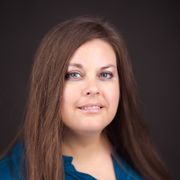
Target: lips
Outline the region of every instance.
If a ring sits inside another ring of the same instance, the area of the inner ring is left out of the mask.
[[[79,107],[78,107],[81,111],[93,113],[99,112],[103,107],[101,104],[85,104],[87,105],[83,105]]]

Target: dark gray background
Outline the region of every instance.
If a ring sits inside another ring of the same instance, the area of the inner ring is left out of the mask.
[[[140,100],[140,106],[153,138],[155,144],[161,156],[167,164],[173,176],[173,179],[180,179],[179,169],[180,155],[180,145],[179,141],[180,129],[179,115],[180,99],[179,71],[180,59],[180,15],[178,3],[171,1],[128,1],[106,1],[102,0],[66,1],[37,1],[36,2],[30,1],[1,1],[0,8],[0,104],[0,113],[1,117],[0,134],[0,152],[3,151],[14,137],[23,118],[23,114],[27,91],[27,84],[33,58],[37,47],[44,34],[54,25],[66,19],[80,15],[96,15],[105,17],[116,26],[123,35],[128,47],[137,81]]]

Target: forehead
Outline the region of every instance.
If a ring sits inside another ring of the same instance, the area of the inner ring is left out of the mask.
[[[78,63],[84,66],[86,65],[89,66],[92,64],[102,66],[100,65],[104,65],[104,66],[108,64],[116,65],[116,56],[114,50],[111,45],[107,42],[103,40],[99,39],[94,39],[92,40],[87,42],[80,46],[74,53],[70,60],[70,64]]]

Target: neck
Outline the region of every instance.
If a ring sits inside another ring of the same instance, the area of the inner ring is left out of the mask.
[[[79,159],[90,158],[94,157],[98,155],[105,154],[111,154],[111,147],[105,134],[101,133],[97,133],[92,135],[85,136],[76,134],[68,131],[67,130],[64,137],[63,146],[63,154],[65,155],[72,156]]]

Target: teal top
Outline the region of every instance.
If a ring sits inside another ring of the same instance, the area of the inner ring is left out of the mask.
[[[19,143],[14,146],[9,154],[2,159],[0,161],[0,179],[5,180],[21,180],[26,178],[22,176],[26,173],[21,173],[26,171],[25,170],[25,166],[23,164],[22,158],[24,157],[23,154],[23,145]],[[118,158],[118,163],[115,157],[113,156],[112,155],[113,166],[114,164],[114,169],[116,177],[117,180],[142,180],[142,177],[130,166],[121,158]],[[77,171],[73,164],[72,165],[73,157],[69,156],[65,156],[63,155],[64,168],[64,172],[65,180],[95,180],[97,179],[89,174]]]

